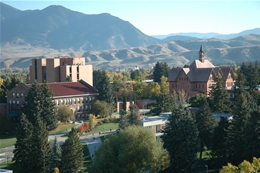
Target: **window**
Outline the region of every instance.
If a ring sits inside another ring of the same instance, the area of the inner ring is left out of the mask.
[[[13,93],[13,99],[15,97],[15,93]]]
[[[16,102],[17,106],[19,106],[19,101]]]
[[[74,97],[74,104],[76,104],[76,99]]]
[[[89,97],[89,101],[91,101],[91,97]]]
[[[15,104],[15,100],[13,100],[13,104]]]
[[[88,97],[85,98],[86,102],[88,101]]]
[[[12,101],[10,99],[9,104],[12,104]]]
[[[21,97],[23,97],[23,93],[21,93]]]
[[[86,105],[85,107],[85,111],[88,111],[88,106]]]
[[[19,93],[16,93],[16,97],[19,98]]]

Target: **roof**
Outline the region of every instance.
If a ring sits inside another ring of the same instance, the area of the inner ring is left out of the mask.
[[[202,62],[199,60],[194,60],[194,61],[190,66],[190,68],[215,68],[215,66],[208,60],[204,60],[204,62]]]
[[[90,85],[89,84],[82,80],[78,81],[80,82],[61,82],[47,83],[48,86],[51,90],[53,94],[53,98],[54,97],[71,96],[80,95],[97,94],[98,92]],[[26,85],[30,87],[31,87],[31,84]]]

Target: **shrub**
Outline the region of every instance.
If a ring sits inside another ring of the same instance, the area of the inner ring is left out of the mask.
[[[79,132],[83,133],[89,131],[90,130],[89,123],[85,123],[79,127]]]
[[[103,123],[109,123],[109,119],[105,119],[104,118]]]

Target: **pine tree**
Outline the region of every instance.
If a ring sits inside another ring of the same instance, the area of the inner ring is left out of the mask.
[[[48,132],[45,125],[41,120],[40,118],[37,118],[34,127],[32,139],[32,145],[30,151],[30,157],[31,161],[30,170],[29,172],[36,172],[41,173],[46,172],[47,169],[48,171],[49,166],[49,162],[51,151],[50,144],[48,141]]]
[[[20,122],[19,126],[17,130],[16,138],[17,140],[15,144],[15,148],[13,152],[14,154],[13,162],[14,160],[15,164],[21,166],[22,170],[23,170],[26,172],[28,172],[28,168],[30,168],[31,164],[30,159],[29,159],[31,154],[30,151],[32,144],[31,145],[32,139],[33,127],[24,114],[22,114],[20,118]]]
[[[127,97],[123,96],[123,100],[122,107],[123,110],[126,111],[126,98]]]
[[[164,143],[164,147],[168,150],[170,157],[170,166],[166,172],[176,173],[185,172],[193,172],[192,167],[196,161],[197,153],[199,149],[198,130],[194,121],[187,110],[185,110],[181,105],[178,107],[173,109],[172,115],[169,118],[166,127],[163,132],[162,139]]]
[[[36,116],[41,116],[43,109],[43,96],[42,92],[41,87],[37,82],[33,83],[31,88],[29,90],[26,97],[25,98],[25,105],[23,111],[23,112],[26,116],[29,121],[34,125],[38,117]]]
[[[201,141],[200,150],[200,159],[202,159],[202,153],[205,145],[206,146],[209,148],[210,148],[212,144],[212,140],[211,138],[213,134],[213,131],[216,125],[216,122],[210,110],[209,105],[206,98],[204,96],[201,101],[201,106],[200,106],[198,111],[195,114],[195,118],[197,126],[199,133],[200,143]]]
[[[160,84],[161,80],[162,75],[163,76],[168,77],[169,71],[170,73],[170,68],[167,63],[163,63],[157,62],[154,68],[153,74],[154,76],[154,82],[159,82]]]
[[[250,66],[251,70],[250,69],[250,73],[248,77],[248,83],[249,89],[251,93],[256,90],[257,90],[257,87],[260,81],[260,78],[259,71],[257,63],[254,67],[252,66]]]
[[[50,161],[49,172],[53,172],[55,169],[56,168],[60,168],[61,162],[62,151],[60,145],[57,140],[57,137],[55,137],[52,148],[51,156],[50,157]]]
[[[70,132],[67,139],[62,146],[62,163],[61,167],[60,172],[65,173],[77,173],[82,169],[83,163],[83,148],[80,142],[79,137],[77,133],[77,130],[73,128]]]
[[[233,115],[230,127],[228,130],[228,137],[227,154],[229,159],[232,163],[236,164],[240,163],[243,159],[244,148],[245,142],[244,133],[246,125],[247,124],[253,110],[255,106],[252,98],[247,91],[243,92],[237,96],[233,111]]]
[[[165,93],[162,93],[156,97],[156,102],[155,106],[151,111],[152,113],[159,114],[162,112],[170,112],[172,111],[175,104],[174,100],[174,95]]]
[[[57,126],[57,118],[54,111],[55,109],[55,104],[53,99],[53,95],[50,89],[47,85],[47,83],[44,83],[42,87],[43,100],[42,104],[44,105],[43,108],[42,115],[41,113],[41,118],[46,125],[47,130],[51,130],[56,128]]]
[[[129,127],[127,112],[125,110],[121,109],[119,113],[120,116],[118,122],[120,130],[121,129],[125,129],[128,125]]]
[[[128,117],[128,121],[130,125],[141,125],[142,122],[139,115],[139,108],[134,104],[130,106],[130,115]]]
[[[231,103],[229,99],[229,95],[227,91],[223,80],[220,75],[217,75],[215,78],[215,80],[216,84],[212,86],[212,88],[209,95],[210,95],[210,107],[213,113],[214,112],[223,113],[227,113],[231,111],[230,107],[230,103]]]
[[[217,159],[216,163],[221,166],[222,165],[226,163],[227,163],[227,139],[228,141],[227,135],[227,131],[229,127],[230,124],[226,117],[221,117],[220,120],[214,130],[212,142],[211,155],[212,157]]]

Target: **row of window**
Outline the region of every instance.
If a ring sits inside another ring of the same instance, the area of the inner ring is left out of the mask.
[[[19,97],[23,98],[24,97],[24,93],[13,93],[12,96],[12,98],[21,98]]]
[[[63,99],[59,99],[55,100],[57,106],[58,105],[65,105],[69,104],[84,103],[91,102],[95,101],[95,97],[90,97],[92,96],[88,97],[82,98],[84,97],[78,98],[74,98],[70,99],[72,98]]]
[[[19,106],[20,102],[21,101],[16,100],[18,101],[14,100],[9,100],[10,107],[12,105],[14,105]]]
[[[92,108],[90,104],[89,106],[87,105],[83,106],[78,106],[77,109],[78,112],[82,112],[91,110],[91,108]]]
[[[204,84],[197,84],[196,83],[195,88],[199,88],[200,90],[200,88],[204,89]],[[172,88],[178,88],[179,85],[175,84],[172,84]],[[189,84],[188,87],[189,89]]]

